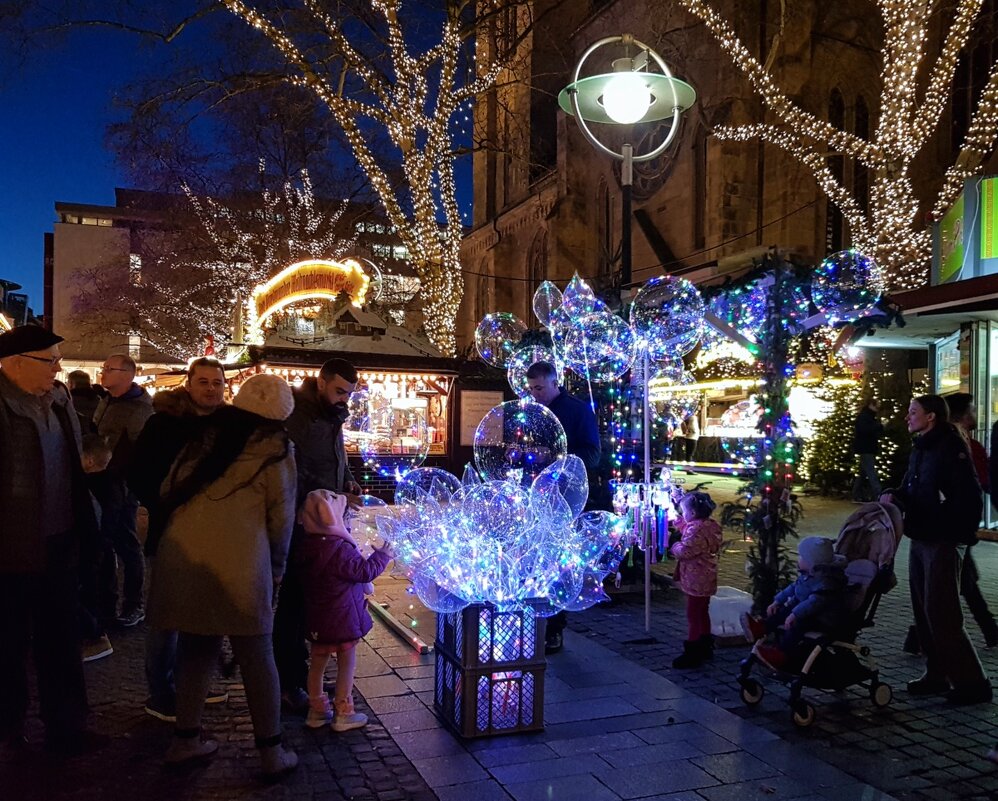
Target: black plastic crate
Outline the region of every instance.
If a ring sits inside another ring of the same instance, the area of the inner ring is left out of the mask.
[[[510,665],[531,665],[544,664],[545,619],[536,617],[531,609],[517,611],[501,612],[490,606],[478,604],[469,606],[455,613],[437,615],[436,649],[445,651],[456,663],[465,668],[491,668],[496,669]]]
[[[501,669],[464,667],[445,651],[437,649],[436,653],[435,706],[446,724],[462,737],[469,738],[543,730],[543,697],[545,664],[506,664]]]

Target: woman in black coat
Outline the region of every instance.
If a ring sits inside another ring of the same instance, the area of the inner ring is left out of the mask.
[[[909,563],[910,589],[916,628],[926,660],[926,674],[907,685],[912,695],[946,695],[951,703],[964,705],[991,702],[992,690],[976,652],[964,628],[959,592],[961,563],[967,545],[974,543],[983,508],[982,494],[967,445],[948,421],[948,409],[944,399],[936,394],[913,398],[906,418],[909,432],[916,435],[907,471],[900,488],[882,495],[882,501],[898,503],[905,511],[904,532],[911,540]]]

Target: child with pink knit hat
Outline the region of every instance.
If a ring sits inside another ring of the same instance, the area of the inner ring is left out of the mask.
[[[356,662],[355,646],[372,628],[373,622],[366,607],[365,590],[374,591],[370,583],[383,572],[393,556],[388,542],[365,559],[344,522],[347,496],[320,489],[309,493],[305,500],[300,517],[306,536],[298,554],[299,568],[303,577],[307,637],[311,643],[311,654],[307,684],[310,705],[305,724],[315,729],[331,722],[333,731],[341,732],[365,726],[367,715],[355,712],[352,691]],[[323,677],[330,658],[335,653],[337,662],[337,675],[334,703],[335,714],[323,689]]]

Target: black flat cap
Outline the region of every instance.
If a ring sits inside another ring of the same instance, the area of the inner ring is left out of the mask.
[[[47,330],[35,325],[23,325],[0,335],[0,359],[29,352],[43,350],[64,341],[63,338]]]

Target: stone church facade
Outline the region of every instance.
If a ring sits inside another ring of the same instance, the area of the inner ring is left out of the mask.
[[[579,56],[591,43],[605,36],[629,33],[659,51],[674,73],[697,89],[697,103],[683,117],[680,131],[662,158],[635,165],[633,196],[633,282],[638,283],[666,272],[707,283],[741,271],[771,245],[808,262],[849,246],[849,233],[835,207],[825,199],[810,171],[782,150],[756,142],[723,142],[710,135],[715,125],[775,121],[705,27],[678,6],[647,0],[538,1],[530,9],[535,25],[523,42],[517,80],[506,80],[476,105],[473,225],[461,248],[467,286],[459,318],[459,344],[469,346],[478,319],[492,311],[510,311],[536,327],[530,305],[534,290],[545,279],[563,285],[576,272],[602,290],[616,290],[621,226],[620,164],[597,152],[557,104],[557,92],[564,87]],[[862,137],[871,136],[877,125],[882,31],[873,4],[862,2],[711,0],[713,7],[731,22],[743,44],[765,65],[783,92],[810,112]],[[943,172],[959,149],[958,102],[946,109],[935,138],[922,155],[915,178],[927,212]],[[861,164],[831,153],[827,164],[863,205],[868,201],[870,180]],[[524,28],[525,11],[493,21],[478,47],[490,47]],[[664,134],[662,125],[635,126],[631,136],[636,155],[651,150]],[[624,134],[603,125],[602,140],[619,149]],[[655,250],[648,237],[661,237]],[[958,74],[953,97],[962,89]]]

